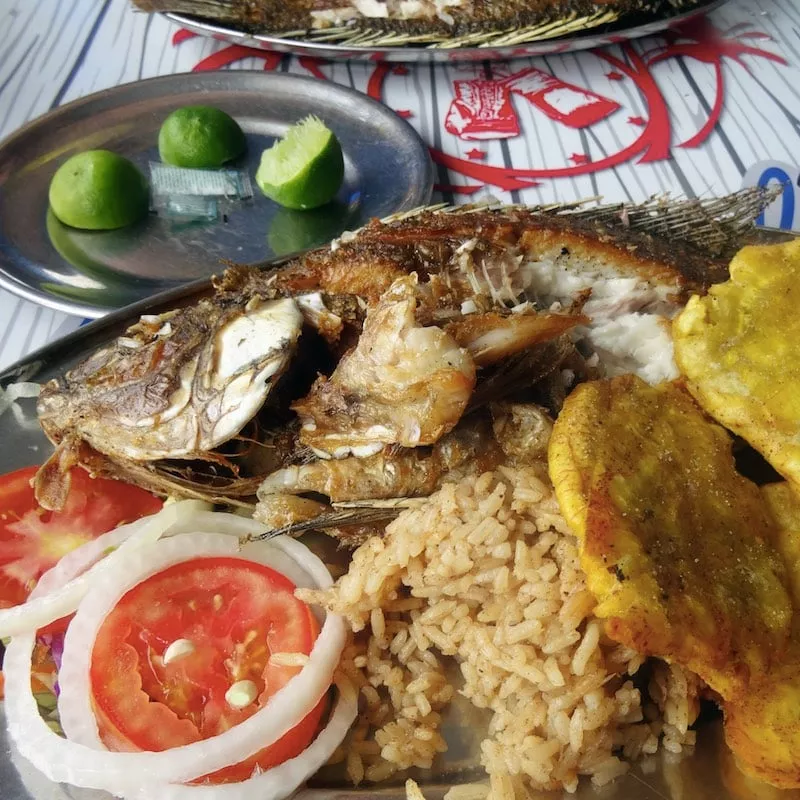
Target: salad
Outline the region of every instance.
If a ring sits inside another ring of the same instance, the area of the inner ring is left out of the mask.
[[[319,769],[336,749],[356,716],[355,693],[335,671],[345,642],[345,623],[337,616],[312,607],[295,596],[295,588],[326,589],[333,583],[327,568],[303,543],[283,539],[242,545],[240,538],[261,533],[262,525],[237,515],[214,512],[202,501],[163,502],[143,489],[72,469],[67,502],[61,512],[46,511],[35,502],[31,483],[36,467],[7,474],[0,483],[0,589],[0,636],[12,638],[4,653],[5,705],[10,734],[21,754],[50,779],[131,798],[184,798],[284,797]],[[56,705],[42,699],[49,690],[57,697],[57,717],[46,713]]]

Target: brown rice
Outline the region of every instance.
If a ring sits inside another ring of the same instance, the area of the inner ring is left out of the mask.
[[[457,689],[447,679],[442,657],[455,657],[463,679],[457,690],[478,707],[491,710],[491,720],[481,748],[481,762],[488,773],[490,800],[510,800],[524,795],[525,788],[576,790],[581,774],[601,786],[628,770],[628,761],[663,747],[675,753],[694,742],[689,726],[697,716],[699,681],[677,667],[659,664],[653,669],[646,705],[631,679],[645,659],[606,638],[602,623],[591,614],[595,605],[579,563],[577,543],[567,527],[545,475],[536,469],[503,469],[445,486],[425,504],[405,512],[388,527],[384,538],[371,538],[355,552],[349,570],[321,600],[332,610],[345,615],[355,635],[340,668],[359,688],[365,710],[339,755],[354,783],[383,780],[408,767],[428,768],[447,745],[439,732],[442,711]]]

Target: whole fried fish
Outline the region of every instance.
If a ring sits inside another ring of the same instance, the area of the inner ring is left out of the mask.
[[[608,23],[620,15],[634,12],[669,13],[698,4],[698,0],[291,0],[287,2],[276,0],[134,0],[135,5],[146,11],[168,11],[185,13],[235,24],[252,31],[280,32],[329,27],[335,25],[365,26],[412,35],[438,34],[449,36],[484,30],[497,30],[534,26],[582,17],[589,21],[599,17],[597,24]]]
[[[752,190],[723,200],[677,203],[652,202],[638,207],[453,209],[418,212],[365,227],[274,269],[234,267],[215,281],[213,294],[181,309],[143,320],[65,375],[43,387],[39,402],[40,424],[58,450],[38,474],[37,492],[45,507],[58,507],[65,493],[65,474],[73,464],[134,481],[154,491],[222,500],[253,497],[263,474],[246,465],[268,462],[270,471],[309,460],[309,446],[326,455],[378,454],[382,447],[432,446],[473,410],[504,399],[541,402],[556,411],[575,380],[593,374],[635,373],[654,383],[675,374],[669,323],[690,294],[727,277],[727,254],[770,196]],[[296,421],[293,404],[305,424],[294,454],[279,446],[274,457],[239,457],[250,448],[266,454],[264,434]]]

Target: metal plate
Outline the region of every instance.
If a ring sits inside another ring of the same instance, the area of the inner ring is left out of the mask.
[[[647,758],[612,784],[598,790],[583,780],[575,794],[543,793],[529,793],[530,800],[798,800],[798,792],[780,791],[747,779],[738,769],[724,742],[720,723],[710,723],[703,729],[694,752],[683,757],[665,753]],[[3,709],[0,703],[0,784],[3,800],[112,800],[111,795],[100,791],[75,788],[69,785],[52,783],[18,753],[8,739]],[[395,781],[393,785],[359,790],[339,785],[322,786],[303,789],[293,796],[295,800],[406,800],[404,787]],[[474,772],[467,776],[455,776],[455,781],[432,778],[427,781],[417,775],[427,800],[440,800],[453,783],[482,778]]]
[[[571,52],[606,46],[628,40],[657,34],[703,16],[722,5],[727,0],[706,0],[693,10],[648,21],[607,26],[583,34],[523,44],[502,46],[466,47],[427,46],[362,47],[340,45],[313,39],[294,39],[264,34],[252,34],[221,23],[177,13],[164,13],[166,17],[177,24],[198,34],[263,50],[329,59],[399,62],[436,62],[441,63],[498,60]]]
[[[26,298],[66,312],[94,318],[158,292],[218,272],[221,258],[250,263],[326,242],[343,230],[359,227],[369,219],[427,204],[432,191],[433,170],[427,148],[411,126],[383,105],[353,90],[312,78],[251,71],[224,71],[175,75],[124,85],[80,99],[30,123],[0,145],[0,286]],[[256,190],[253,200],[224,202],[225,216],[214,222],[181,222],[151,215],[139,224],[114,232],[85,232],[63,226],[48,213],[48,186],[53,173],[68,157],[83,149],[106,148],[132,159],[147,175],[149,161],[158,161],[157,134],[163,119],[176,107],[193,104],[214,105],[233,115],[247,134],[247,154],[234,165],[254,176],[262,151],[295,122],[311,113],[318,115],[339,137],[345,157],[345,181],[334,203],[309,213],[283,209]]]
[[[564,796],[563,800],[759,800],[800,800],[800,791],[783,792],[747,779],[738,769],[730,752],[724,743],[719,722],[712,717],[699,724],[698,743],[694,751],[681,757],[664,752],[636,763],[629,773],[599,791],[583,780],[576,794]],[[160,313],[194,300],[211,289],[208,281],[202,280],[189,285],[175,288],[163,294],[110,314],[35,352],[0,374],[0,388],[13,382],[29,380],[44,382],[62,373],[116,336],[145,313]],[[417,776],[428,800],[440,800],[451,784],[480,778],[480,773],[464,770],[477,763],[477,747],[486,720],[465,701],[460,707],[454,700],[453,710],[445,716],[443,731],[451,747],[450,752],[428,773]],[[111,800],[110,794],[51,783],[29,763],[18,755],[9,741],[2,707],[0,703],[0,797],[4,800]],[[23,425],[9,412],[0,417],[0,473],[42,462],[53,449],[32,419]],[[296,794],[297,800],[406,800],[401,782],[374,789],[352,790],[337,783],[318,780],[313,787]],[[788,234],[767,232],[757,237],[760,242],[783,241]],[[555,800],[559,793],[530,793],[531,800]],[[34,401],[19,401],[30,417],[34,415]]]

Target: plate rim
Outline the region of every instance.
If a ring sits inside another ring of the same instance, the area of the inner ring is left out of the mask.
[[[201,83],[216,80],[232,81],[257,78],[262,81],[320,86],[320,79],[316,77],[251,69],[221,69],[208,71],[174,73],[118,84],[75,99],[27,122],[0,141],[0,166],[6,152],[38,128],[57,124],[60,119],[86,107],[132,91],[141,85],[178,84],[193,80]],[[429,203],[432,196],[435,172],[428,145],[412,125],[384,104],[353,88],[329,81],[328,91],[348,97],[360,104],[366,105],[374,114],[378,114],[404,136],[419,152],[420,172],[423,179],[409,201],[388,213],[407,211]],[[115,309],[60,297],[34,288],[10,274],[6,269],[7,253],[0,247],[0,287],[14,295],[37,305],[74,316],[97,320],[129,307],[138,306],[150,297]],[[0,197],[3,193],[5,182],[13,171],[0,182]],[[193,281],[178,287],[191,286],[198,281]],[[159,297],[166,292],[158,292],[151,297]]]
[[[171,22],[200,35],[245,46],[299,56],[309,56],[335,60],[370,60],[380,56],[384,61],[406,63],[416,62],[435,63],[506,60],[552,55],[554,49],[569,43],[568,49],[557,49],[558,54],[573,52],[613,45],[618,39],[630,40],[654,35],[710,13],[725,4],[729,0],[705,0],[702,6],[661,19],[656,19],[628,28],[623,27],[604,34],[592,32],[582,35],[542,40],[525,44],[477,47],[459,47],[453,48],[416,45],[372,46],[344,45],[241,31],[221,23],[206,21],[178,12],[156,12]],[[523,54],[518,53],[520,48],[533,48],[531,52]],[[536,47],[541,45],[541,52],[535,52]]]

